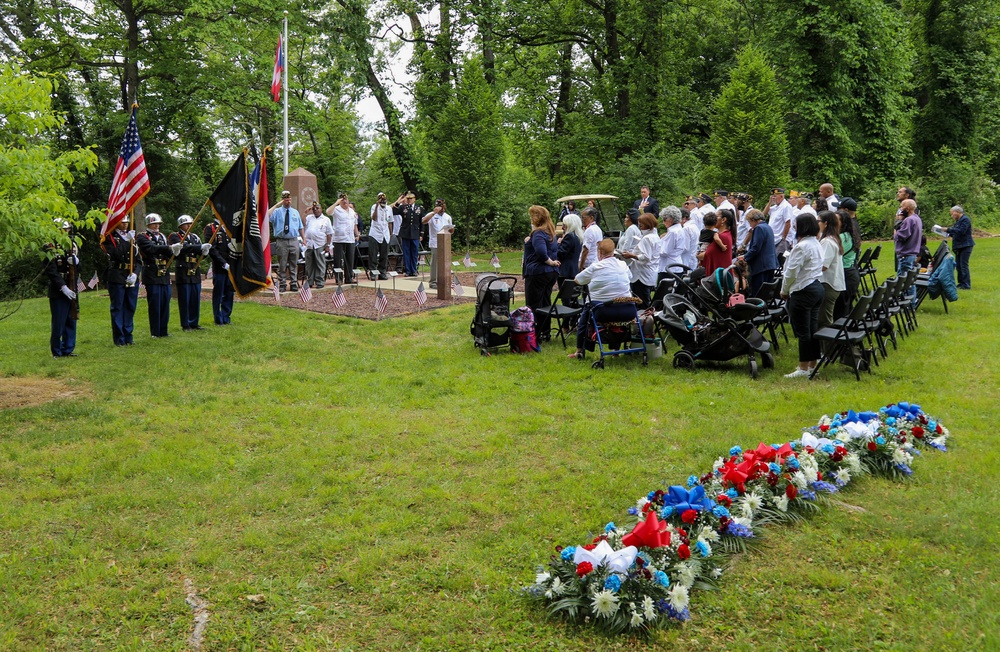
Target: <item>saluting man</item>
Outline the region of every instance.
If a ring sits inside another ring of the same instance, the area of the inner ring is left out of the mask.
[[[157,213],[150,213],[145,217],[146,231],[136,236],[136,241],[142,257],[142,268],[141,273],[142,283],[146,288],[150,331],[152,338],[169,337],[168,328],[171,293],[169,270],[169,262],[172,256],[172,251],[168,244],[165,236],[159,231],[162,219]]]
[[[130,218],[126,215],[104,239],[100,245],[108,257],[108,266],[103,277],[109,289],[111,322],[113,341],[116,346],[133,345],[134,314],[137,306],[138,292],[137,277],[142,268],[140,255],[135,243],[135,231],[128,230]]]
[[[204,330],[199,324],[200,312],[201,276],[198,266],[201,257],[208,254],[213,245],[203,244],[196,234],[190,233],[194,220],[190,215],[181,215],[178,219],[178,231],[169,236],[168,243],[175,259],[175,281],[177,288],[181,328],[185,331]]]
[[[55,243],[46,244],[46,249],[53,254],[46,268],[48,280],[48,294],[51,316],[50,349],[54,358],[75,357],[76,325],[79,314],[79,305],[75,289],[79,274],[79,260],[76,245],[71,242],[71,246],[67,249]],[[70,234],[71,225],[69,221],[56,219],[56,223],[63,229],[68,238]]]
[[[229,324],[234,302],[234,287],[229,277],[230,266],[227,259],[230,239],[217,217],[216,219],[204,229],[203,236],[204,240],[213,244],[209,252],[212,264],[212,277],[213,285],[212,300],[214,323],[220,326]]]

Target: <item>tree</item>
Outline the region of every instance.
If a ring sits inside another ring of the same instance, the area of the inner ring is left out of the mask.
[[[50,136],[64,126],[64,118],[52,111],[51,101],[56,85],[52,79],[25,74],[17,64],[0,64],[0,256],[5,264],[15,259],[34,254],[42,257],[44,243],[60,240],[67,244],[66,237],[53,220],[68,220],[80,227],[93,227],[100,214],[91,210],[82,221],[77,208],[67,197],[67,189],[78,177],[96,168],[97,157],[90,149],[80,148],[54,154],[49,142]]]
[[[501,185],[505,152],[504,141],[501,129],[501,116],[498,99],[485,79],[479,57],[474,57],[465,61],[454,96],[443,109],[435,126],[434,148],[428,153],[437,195],[445,198],[456,213],[456,227],[463,229],[466,248],[471,245],[473,234],[480,235],[483,230],[480,220],[494,208],[496,198]]]
[[[709,145],[711,167],[706,173],[711,180],[722,187],[750,192],[756,197],[766,197],[770,186],[783,183],[788,179],[789,165],[788,145],[783,118],[783,104],[774,73],[763,54],[756,48],[747,45],[741,52],[728,82],[722,89],[714,104]]]

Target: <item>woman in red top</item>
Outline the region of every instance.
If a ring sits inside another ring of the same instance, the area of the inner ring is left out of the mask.
[[[733,257],[732,250],[733,237],[731,231],[733,220],[732,212],[727,209],[719,210],[718,233],[719,238],[723,243],[725,249],[720,248],[718,244],[713,240],[704,253],[698,255],[707,276],[712,275],[717,268],[725,269],[732,266]]]

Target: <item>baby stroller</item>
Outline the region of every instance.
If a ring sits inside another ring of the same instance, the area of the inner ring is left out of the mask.
[[[665,295],[661,310],[653,316],[682,348],[673,355],[674,368],[694,368],[696,361],[727,361],[747,355],[748,370],[752,378],[758,378],[758,368],[756,356],[760,354],[765,369],[774,368],[774,359],[770,351],[770,344],[752,323],[752,319],[767,308],[761,300],[747,299],[742,303],[732,302],[733,290],[732,278],[728,271],[719,269],[714,274],[702,279],[696,288],[691,288],[685,280],[678,278],[679,285],[684,287],[687,295],[673,294]],[[695,301],[701,305],[696,308]]]
[[[491,355],[490,351],[510,344],[511,311],[517,279],[510,276],[500,276],[493,274],[484,274],[477,277],[476,285],[477,299],[475,313],[470,328],[475,345],[483,356]]]

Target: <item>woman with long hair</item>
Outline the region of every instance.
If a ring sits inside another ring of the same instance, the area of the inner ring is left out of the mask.
[[[786,307],[793,332],[798,340],[799,358],[798,367],[784,377],[789,378],[806,377],[816,365],[820,356],[819,341],[813,337],[819,327],[819,314],[824,300],[824,288],[822,283],[823,249],[816,237],[819,233],[819,225],[816,218],[808,213],[802,213],[795,218],[796,242],[785,265],[780,294],[786,301]]]
[[[862,241],[857,221],[851,214],[848,209],[842,208],[836,212],[841,223],[840,236],[843,252],[843,263],[845,283],[845,291],[840,294],[834,310],[834,318],[838,319],[847,316],[853,304],[857,290],[860,285],[860,271],[857,264],[860,257]],[[841,204],[856,207],[856,202],[851,198],[845,198]]]
[[[532,205],[528,211],[532,228],[531,233],[525,239],[522,271],[525,285],[525,304],[535,312],[535,329],[537,342],[549,340],[550,319],[545,314],[551,303],[552,289],[558,275],[557,271],[560,265],[554,224],[547,209],[538,205]]]
[[[830,211],[823,211],[818,214],[818,220],[820,231],[819,241],[823,250],[822,282],[824,287],[824,299],[821,309],[819,320],[819,328],[830,326],[834,323],[834,311],[839,295],[846,289],[844,277],[843,258],[843,248],[840,238],[840,225],[838,215]]]
[[[714,239],[708,246],[704,253],[700,255],[703,268],[704,267],[706,276],[712,275],[716,269],[721,268],[725,269],[732,266],[733,256],[733,235],[732,230],[734,226],[735,217],[730,209],[722,209],[717,212],[717,219],[718,238],[723,244],[722,248]]]
[[[579,271],[579,264],[582,250],[583,234],[582,222],[579,214],[567,214],[562,220],[564,231],[563,235],[558,242],[558,253],[557,258],[560,263],[558,274],[560,280],[574,278]]]

